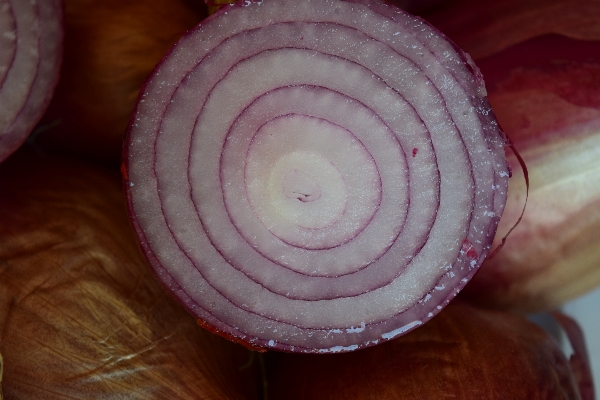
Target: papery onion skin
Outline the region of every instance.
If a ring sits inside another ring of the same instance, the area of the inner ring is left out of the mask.
[[[63,48],[63,11],[62,0],[45,0],[40,2],[20,1],[13,2],[4,0],[0,4],[2,11],[2,19],[0,23],[0,52],[3,56],[0,60],[0,162],[6,159],[25,141],[43,115],[50,101],[59,77]]]
[[[505,201],[508,172],[504,154],[505,139],[488,105],[480,74],[468,56],[425,23],[378,1],[269,1],[244,2],[222,8],[179,41],[158,66],[142,91],[128,131],[123,167],[130,214],[144,252],[160,279],[194,315],[217,331],[255,347],[297,352],[344,352],[381,343],[421,325],[446,305],[466,284],[488,252]],[[309,218],[291,227],[271,216],[282,215],[292,192],[287,178],[308,203],[321,198],[321,189],[339,186],[341,195],[330,197],[333,223],[321,226]],[[361,171],[348,173],[334,157],[352,147],[350,160],[365,160]],[[315,241],[321,232],[359,214],[353,228]],[[382,192],[388,197],[363,196],[360,189],[343,189],[351,177],[364,175],[365,193]],[[380,232],[381,240],[363,241],[363,232]],[[360,196],[364,205],[351,212],[354,203],[343,196]],[[293,170],[305,160],[311,160],[318,169]],[[311,181],[320,168],[329,177]],[[318,139],[320,129],[335,140]],[[386,158],[392,160],[387,169],[380,166]],[[408,213],[408,191],[414,196]],[[307,132],[295,134],[302,122]],[[281,202],[270,204],[268,198],[282,198]],[[394,72],[382,68],[389,62]],[[289,254],[278,250],[293,247]],[[280,186],[287,195],[277,195]]]
[[[600,56],[600,41],[582,41],[551,35],[530,40],[481,61],[483,71],[499,79],[490,81],[490,98],[500,122],[519,150],[527,165],[531,184],[526,212],[521,223],[512,233],[502,251],[495,257],[486,261],[465,294],[481,304],[527,312],[536,312],[553,309],[600,285]],[[515,175],[509,186],[509,198],[505,215],[499,229],[499,236],[506,232],[511,219],[516,219],[526,193],[520,165],[513,156],[508,156]],[[546,60],[539,54],[537,65],[527,64],[527,58],[504,69],[502,75],[494,74],[497,70],[491,65],[512,59],[512,52],[521,48],[534,55],[536,47],[542,54],[546,48],[566,50],[569,54],[564,58],[558,54]]]
[[[25,147],[0,166],[0,286],[0,352],[3,358],[4,373],[0,380],[7,399],[115,399],[258,399],[257,360],[245,349],[201,330],[188,315],[163,291],[147,268],[139,251],[127,218],[121,182],[116,171],[102,169],[84,163],[42,154]]]
[[[199,0],[65,0],[65,52],[63,70],[55,95],[42,122],[53,127],[38,136],[36,142],[48,149],[81,157],[92,158],[100,162],[118,165],[121,155],[123,139],[138,93],[144,81],[169,47],[206,15],[206,6]]]
[[[546,332],[524,318],[510,313],[479,309],[458,301],[453,302],[424,326],[402,337],[379,346],[347,354],[328,356],[285,354],[273,354],[269,370],[270,386],[269,400],[313,399],[317,400],[352,399],[468,399],[555,400],[580,399],[577,380],[567,360],[557,344]]]

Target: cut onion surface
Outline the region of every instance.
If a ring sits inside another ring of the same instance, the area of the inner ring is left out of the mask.
[[[159,278],[198,319],[202,326],[252,347],[298,352],[348,352],[392,339],[426,322],[443,308],[471,278],[488,253],[506,200],[509,171],[504,154],[505,139],[487,102],[482,77],[468,56],[424,21],[378,1],[263,0],[224,7],[183,37],[160,63],[142,90],[128,133],[123,170],[132,219],[144,251]]]
[[[22,144],[40,119],[49,102],[58,79],[62,54],[62,0],[29,1],[25,0],[0,0],[0,162],[4,160]]]

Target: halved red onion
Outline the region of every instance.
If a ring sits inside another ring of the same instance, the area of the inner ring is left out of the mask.
[[[27,1],[23,0],[0,0],[0,163],[21,145],[40,119],[49,102],[58,79],[62,52],[62,4],[60,0]]]
[[[123,165],[130,210],[143,249],[159,278],[207,328],[254,347],[299,352],[344,352],[376,344],[403,334],[427,321],[443,308],[470,279],[488,253],[505,201],[509,171],[504,155],[505,139],[485,98],[484,82],[469,57],[424,21],[376,0],[266,0],[226,6],[185,36],[172,49],[145,84],[130,126]]]

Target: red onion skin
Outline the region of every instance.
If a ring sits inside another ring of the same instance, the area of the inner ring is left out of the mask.
[[[107,398],[156,399],[256,399],[258,394],[257,362],[245,349],[199,329],[192,318],[165,293],[145,265],[128,222],[121,183],[116,172],[63,158],[36,153],[25,147],[0,166],[0,184],[4,189],[0,194],[0,321],[0,352],[3,358],[2,388],[7,399]]]
[[[461,0],[448,2],[446,6],[425,16],[473,57],[483,73],[490,100],[500,124],[523,157],[528,167],[530,178],[530,196],[523,220],[508,238],[506,245],[494,258],[486,261],[463,294],[479,304],[528,312],[550,310],[600,285],[600,198],[595,183],[568,184],[593,173],[594,163],[580,168],[576,157],[567,158],[578,141],[594,142],[600,123],[600,57],[600,3],[593,1],[508,1],[488,3]],[[510,152],[507,156],[513,170],[507,207],[496,238],[502,238],[518,218],[523,206],[526,188],[522,181],[522,167]],[[598,151],[598,144],[591,144],[579,151],[582,159]],[[552,172],[553,165],[562,165],[560,174]]]
[[[576,380],[569,363],[554,340],[538,327],[525,319],[510,313],[483,310],[455,300],[437,316],[422,327],[402,337],[378,346],[348,354],[322,356],[308,355],[273,354],[269,371],[270,400],[316,399],[320,400],[339,399],[482,399],[515,400],[580,399]]]
[[[600,199],[595,184],[568,184],[587,170],[569,172],[570,181],[560,174],[553,178],[548,174],[553,165],[565,160],[554,154],[562,154],[579,141],[592,140],[597,137],[600,124],[600,58],[593,55],[600,54],[600,41],[580,41],[555,35],[546,35],[527,41],[480,61],[483,73],[489,76],[489,97],[500,122],[529,166],[531,182],[530,195],[523,221],[509,237],[506,245],[497,256],[487,261],[463,294],[479,303],[495,307],[516,309],[525,312],[535,312],[552,309],[600,285],[600,255],[598,248],[600,241]],[[517,180],[522,179],[522,170],[515,157],[508,155],[515,176],[509,194],[507,209],[499,230],[500,237],[511,223],[509,219],[516,220],[524,198],[525,186]],[[588,146],[580,155],[585,158],[585,151],[597,152],[597,144]],[[563,55],[557,50],[562,48],[568,53]],[[549,48],[554,54],[548,56]]]
[[[37,143],[49,149],[82,157],[92,158],[100,162],[118,165],[122,148],[123,137],[140,88],[148,75],[169,47],[206,15],[206,9],[201,1],[187,0],[151,0],[147,1],[129,0],[125,1],[115,0],[65,0],[65,48],[63,70],[55,94],[41,124],[61,123],[37,137]]]

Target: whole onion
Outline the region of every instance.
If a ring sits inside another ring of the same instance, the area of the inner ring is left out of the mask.
[[[509,173],[504,155],[505,139],[486,100],[482,78],[469,57],[428,24],[380,1],[304,1],[268,0],[226,6],[183,37],[157,67],[142,91],[129,128],[123,169],[130,210],[143,250],[159,278],[200,321],[203,326],[257,349],[269,348],[295,352],[345,352],[387,341],[421,325],[438,313],[467,283],[487,255],[504,205]]]
[[[49,102],[58,79],[62,55],[62,4],[60,0],[29,1],[25,0],[0,0],[0,163],[14,152],[26,139],[42,116]]]
[[[51,150],[119,165],[124,134],[139,91],[144,81],[169,47],[189,29],[196,25],[206,13],[205,5],[199,0],[65,0],[65,53],[61,77],[54,96],[42,123],[52,127],[36,137],[36,142]]]
[[[486,262],[466,291],[471,299],[481,304],[530,312],[552,309],[600,284],[600,3],[587,1],[545,2],[499,2],[486,4],[462,1],[458,7],[430,18],[475,56],[485,78],[490,100],[500,124],[520,152],[527,166],[530,183],[528,204],[522,221],[512,233],[502,251]],[[525,196],[522,168],[515,156],[508,156],[515,178],[510,182],[507,207],[498,232],[501,239],[521,212]]]
[[[456,300],[424,326],[404,336],[376,347],[346,354],[321,356],[298,354],[273,354],[269,366],[269,400],[315,399],[320,400],[355,399],[420,399],[553,400],[582,399],[593,400],[593,393],[587,385],[589,377],[589,364],[581,380],[554,340],[540,328],[522,317],[505,312],[482,310]]]
[[[258,398],[257,361],[247,350],[200,329],[189,315],[165,293],[146,266],[129,225],[122,188],[118,172],[22,149],[0,166],[0,335],[0,383],[6,399],[187,399],[253,400]]]

